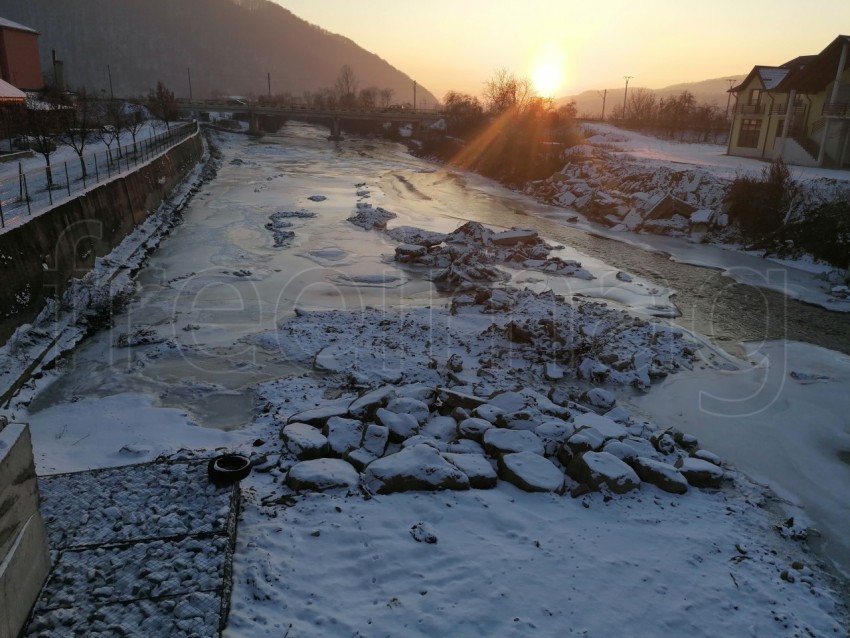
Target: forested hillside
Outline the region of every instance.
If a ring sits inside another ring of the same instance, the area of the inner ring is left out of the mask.
[[[72,88],[86,87],[96,92],[109,91],[109,68],[116,97],[145,93],[161,79],[180,97],[189,97],[189,74],[194,97],[207,97],[216,92],[228,95],[267,94],[269,73],[272,93],[300,96],[305,92],[333,86],[342,66],[347,63],[354,71],[360,87],[392,88],[395,102],[412,101],[413,80],[382,59],[352,41],[305,22],[287,10],[267,0],[0,0],[0,15],[40,31],[42,65],[51,76],[51,50],[64,62],[66,84]],[[435,98],[420,86],[416,97],[433,103]]]

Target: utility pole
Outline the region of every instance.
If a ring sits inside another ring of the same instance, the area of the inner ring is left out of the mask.
[[[603,101],[602,106],[602,111],[600,119],[602,121],[604,121],[605,109],[606,105],[607,93],[607,89],[605,89],[602,93],[602,97]]]
[[[413,82],[413,109],[415,112],[416,108],[416,92],[417,84],[415,80]]]
[[[726,112],[726,118],[728,120],[731,97],[731,89],[736,80],[734,79],[725,79],[729,83],[729,87],[727,99]]]
[[[625,87],[623,107],[623,118],[625,121],[626,115],[626,107],[627,101],[626,103],[628,87],[629,80],[635,76],[624,76],[625,82]]]
[[[110,65],[108,63],[107,65],[108,77],[109,81],[110,93],[110,99],[114,99],[113,85],[112,80]]]
[[[187,67],[188,84],[189,90],[189,98],[191,101],[193,97],[192,93],[191,72],[189,67]]]
[[[270,99],[271,97],[271,89],[270,72],[267,73],[268,87],[268,95]]]

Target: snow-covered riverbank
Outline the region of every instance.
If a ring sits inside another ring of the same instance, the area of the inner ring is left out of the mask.
[[[743,366],[650,312],[669,301],[669,291],[564,250],[549,269],[541,255],[483,264],[505,275],[491,292],[480,282],[440,291],[423,277],[429,266],[394,261],[463,223],[427,211],[427,198],[408,208],[380,185],[386,172],[438,170],[382,143],[352,140],[334,149],[317,129],[293,124],[279,138],[257,143],[220,135],[224,162],[217,181],[203,189],[185,212],[186,220],[140,275],[137,294],[108,330],[33,387],[12,413],[31,423],[40,473],[116,465],[167,455],[202,456],[223,448],[252,455],[258,465],[243,485],[245,507],[239,530],[229,636],[474,635],[615,635],[656,636],[679,635],[842,635],[848,623],[838,584],[829,579],[803,540],[806,518],[681,433],[688,419],[651,403],[663,381],[701,372],[711,378]],[[456,487],[494,484],[490,489],[392,492],[392,475],[407,472],[419,488],[439,474]],[[395,213],[387,233],[359,228],[346,220],[367,202]],[[198,427],[212,411],[246,393],[257,398],[252,410],[229,412],[221,431]],[[464,245],[450,241],[455,249],[435,258],[433,269],[464,259]],[[640,417],[628,407],[629,396],[646,391]],[[310,465],[310,446],[331,461]],[[708,473],[708,487],[689,472],[696,467]],[[572,284],[584,286],[592,298],[572,295]],[[311,483],[341,485],[324,491],[306,488]],[[430,233],[398,232],[398,226],[417,227]],[[560,268],[570,258],[581,266]]]

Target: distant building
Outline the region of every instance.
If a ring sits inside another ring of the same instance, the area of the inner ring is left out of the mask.
[[[730,155],[770,159],[781,159],[789,164],[807,166],[850,167],[850,36],[840,35],[817,55],[800,56],[780,66],[755,66],[742,83],[730,89],[736,100],[727,150]]]
[[[0,78],[13,86],[26,91],[36,91],[43,88],[44,84],[38,47],[39,32],[35,30],[7,19],[0,18]]]

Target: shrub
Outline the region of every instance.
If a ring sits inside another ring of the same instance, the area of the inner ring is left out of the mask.
[[[765,167],[760,177],[740,176],[733,181],[728,190],[725,199],[730,219],[737,225],[744,239],[757,242],[763,240],[776,233],[782,225],[786,214],[797,188],[797,184],[792,180],[788,169],[784,162],[778,160]]]

